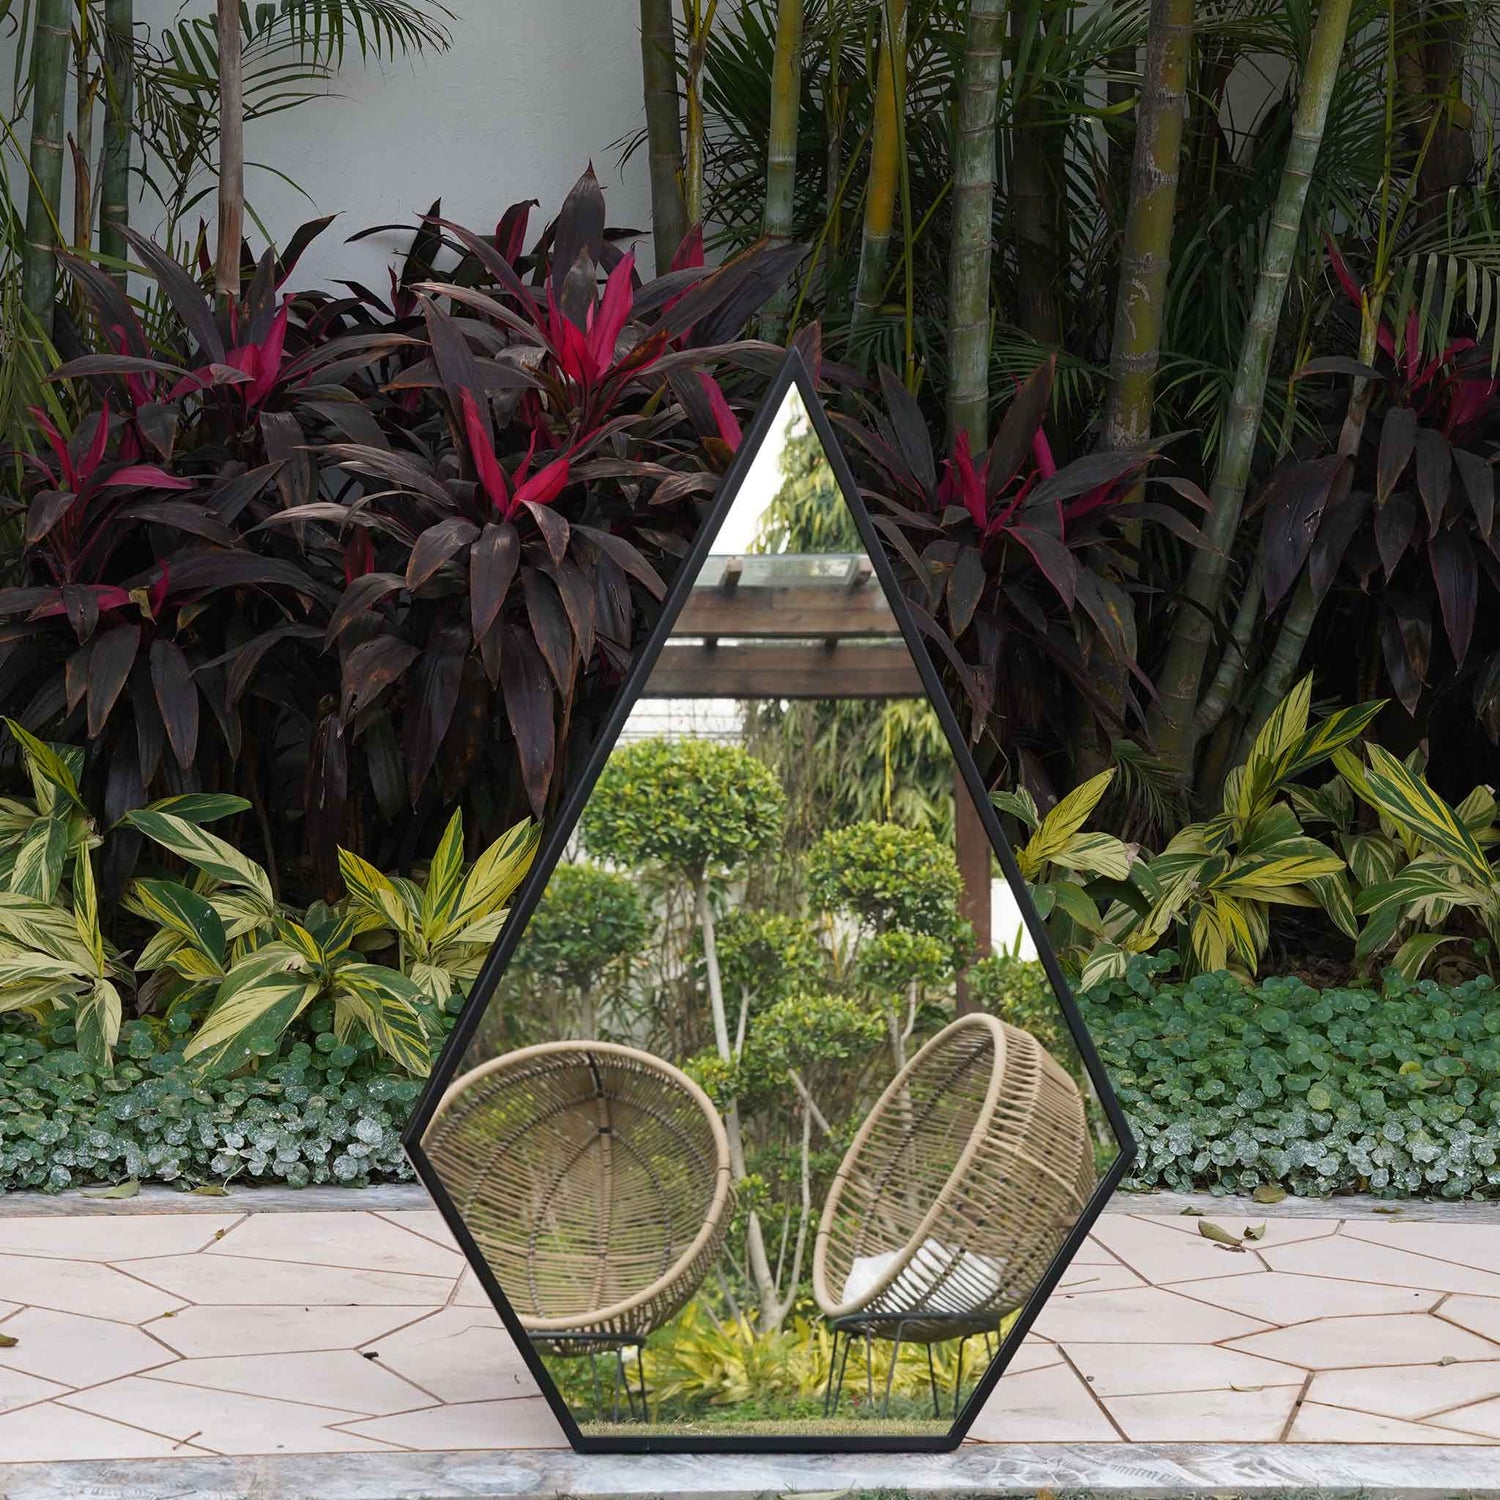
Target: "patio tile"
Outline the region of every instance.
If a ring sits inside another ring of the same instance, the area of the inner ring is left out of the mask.
[[[1468,1295],[1458,1295],[1447,1298],[1438,1309],[1440,1316],[1465,1328],[1500,1343],[1500,1299]]]
[[[1338,1232],[1342,1221],[1335,1219],[1321,1219],[1290,1217],[1275,1218],[1275,1207],[1257,1208],[1252,1212],[1230,1211],[1227,1206],[1223,1211],[1210,1210],[1201,1215],[1167,1215],[1141,1214],[1137,1216],[1152,1223],[1172,1228],[1182,1233],[1201,1238],[1197,1225],[1204,1217],[1234,1233],[1242,1233],[1248,1227],[1265,1227],[1264,1237],[1254,1243],[1257,1250],[1279,1245],[1327,1237]]]
[[[456,1278],[465,1266],[458,1252],[368,1212],[333,1211],[290,1214],[254,1214],[216,1243],[211,1243],[207,1253],[318,1265]]]
[[[1037,1318],[1035,1329],[1044,1336],[1064,1344],[1137,1342],[1172,1344],[1211,1344],[1264,1331],[1267,1325],[1237,1313],[1221,1310],[1154,1286],[1141,1289],[1055,1295]]]
[[[308,1406],[334,1407],[370,1416],[383,1416],[433,1405],[436,1399],[381,1365],[352,1350],[229,1356],[183,1360],[154,1373],[159,1380],[208,1389],[296,1402]]]
[[[67,1394],[70,1387],[7,1368],[0,1368],[0,1414],[63,1394]]]
[[[548,1404],[539,1396],[505,1400],[462,1403],[407,1414],[344,1424],[345,1430],[417,1450],[563,1448],[569,1446]]]
[[[970,1437],[985,1442],[1117,1442],[1121,1438],[1078,1375],[1066,1364],[1002,1377],[971,1430]]]
[[[1116,1261],[1106,1264],[1073,1262],[1064,1273],[1057,1285],[1058,1292],[1101,1291],[1143,1287],[1148,1283]]]
[[[181,1305],[180,1299],[108,1266],[84,1261],[68,1261],[0,1254],[0,1283],[10,1301],[59,1311],[95,1315],[104,1312],[123,1321],[141,1322]]]
[[[1300,1383],[1247,1391],[1219,1390],[1123,1396],[1110,1399],[1104,1404],[1131,1442],[1181,1441],[1189,1434],[1194,1442],[1231,1442],[1270,1443],[1279,1440],[1299,1393]]]
[[[1472,1360],[1494,1359],[1497,1346],[1428,1314],[1391,1316],[1335,1317],[1317,1319],[1235,1340],[1231,1347],[1313,1370],[1434,1363],[1441,1359]]]
[[[1323,1372],[1313,1378],[1308,1397],[1318,1402],[1405,1420],[1423,1420],[1463,1404],[1481,1403],[1500,1396],[1500,1360],[1455,1363],[1444,1367],[1434,1364]]]
[[[1156,1283],[1249,1274],[1265,1269],[1251,1251],[1236,1252],[1199,1235],[1186,1236],[1158,1222],[1122,1214],[1100,1221],[1095,1230],[1101,1240],[1128,1268],[1149,1281]]]
[[[447,1249],[456,1250],[455,1242],[441,1214],[435,1210],[378,1210],[378,1216],[413,1233],[418,1234]]]
[[[19,1371],[73,1388],[94,1385],[173,1361],[174,1353],[131,1325],[40,1308],[25,1310],[6,1322],[3,1331],[19,1340],[14,1347],[0,1349],[0,1367]]]
[[[1500,1275],[1444,1262],[1403,1250],[1340,1234],[1332,1237],[1272,1247],[1262,1252],[1263,1260],[1274,1270],[1369,1282],[1381,1285],[1399,1285],[1440,1291],[1500,1295]]]
[[[1305,1372],[1299,1368],[1212,1345],[1106,1344],[1070,1343],[1066,1352],[1099,1398],[1156,1394],[1203,1393],[1234,1388],[1242,1392],[1261,1387],[1303,1383]]]
[[[183,1356],[198,1358],[239,1354],[252,1355],[348,1349],[377,1338],[434,1310],[430,1307],[286,1306],[208,1306],[183,1308],[180,1312],[143,1325],[153,1336]]]
[[[368,1341],[363,1351],[378,1354],[378,1365],[403,1377],[441,1401],[453,1403],[478,1402],[536,1394],[536,1383],[509,1335],[491,1308],[475,1309],[454,1306],[441,1311],[394,1333]]]
[[[1346,1222],[1342,1232],[1345,1236],[1500,1275],[1500,1225],[1423,1222],[1373,1222],[1362,1220]]]
[[[453,1285],[452,1278],[372,1270],[354,1270],[245,1257],[207,1254],[156,1258],[131,1263],[132,1274],[194,1303],[217,1305],[329,1305],[420,1306],[446,1303]]]
[[[1073,1264],[1086,1265],[1096,1265],[1103,1264],[1114,1265],[1119,1263],[1117,1258],[1091,1234],[1080,1247]]]
[[[0,1416],[0,1462],[39,1462],[60,1460],[115,1459],[168,1457],[205,1452],[201,1447],[179,1445],[168,1438],[50,1402]]]
[[[70,1407],[126,1423],[221,1454],[256,1454],[379,1451],[388,1445],[339,1430],[330,1424],[357,1417],[356,1413],[234,1393],[196,1388],[143,1376],[134,1376],[62,1399]]]
[[[1427,1419],[1430,1424],[1441,1428],[1476,1433],[1500,1441],[1500,1400],[1494,1399],[1449,1411]]]
[[[1443,1444],[1474,1445],[1487,1441],[1481,1436],[1461,1433],[1306,1401],[1299,1410],[1287,1439],[1294,1443]]]
[[[215,1235],[232,1227],[243,1216],[236,1214],[161,1214],[73,1216],[60,1215],[0,1218],[0,1253],[77,1261],[114,1262],[138,1257],[190,1253],[213,1244]]]
[[[1057,1345],[1029,1334],[1006,1368],[1006,1377],[1032,1370],[1062,1363],[1064,1358],[1063,1352]]]
[[[493,1304],[472,1269],[466,1268],[452,1299],[454,1306],[492,1308]]]
[[[1179,1289],[1186,1295],[1275,1324],[1291,1324],[1315,1318],[1350,1315],[1428,1312],[1440,1299],[1440,1293],[1404,1287],[1387,1286],[1278,1272],[1263,1272],[1256,1275],[1186,1283]]]

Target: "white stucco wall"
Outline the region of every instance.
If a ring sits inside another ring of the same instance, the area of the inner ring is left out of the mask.
[[[334,211],[340,215],[302,264],[294,285],[354,277],[380,291],[393,235],[347,247],[346,236],[376,223],[410,222],[441,195],[446,216],[488,231],[508,204],[523,197],[542,200],[533,225],[540,228],[591,159],[606,193],[613,225],[649,225],[649,195],[643,155],[620,172],[618,143],[642,124],[638,12],[633,0],[448,0],[454,45],[448,53],[367,66],[352,54],[328,96],[253,124],[247,129],[247,194],[266,225],[283,241],[301,221]],[[212,0],[137,0],[137,23],[153,29],[184,14],[209,14]],[[133,214],[140,226],[149,227],[159,218],[149,197]],[[13,68],[14,46],[0,37],[0,71]],[[255,166],[258,161],[289,175],[307,196]],[[261,236],[252,223],[246,232],[257,246]],[[201,209],[213,224],[211,196]]]

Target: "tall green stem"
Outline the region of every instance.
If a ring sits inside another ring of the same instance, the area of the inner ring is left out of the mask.
[[[1062,341],[1062,309],[1058,291],[1065,257],[1062,248],[1062,214],[1065,133],[1048,115],[1047,103],[1037,94],[1029,74],[1052,28],[1066,24],[1066,7],[1057,0],[1043,0],[1035,9],[1016,5],[1011,12],[1011,33],[1016,62],[1012,86],[1016,96],[1009,180],[1011,224],[1016,259],[1017,321],[1024,332],[1039,343],[1056,347]],[[1026,36],[1026,26],[1034,16],[1035,33]],[[1038,63],[1038,75],[1046,70]]]
[[[982,452],[988,442],[989,364],[991,336],[990,284],[996,168],[996,121],[1006,0],[971,0],[960,80],[954,157],[953,220],[949,275],[949,424],[953,433],[966,432],[973,452]]]
[[[1316,164],[1348,28],[1350,0],[1324,0],[1312,35],[1280,185],[1265,237],[1250,315],[1245,331],[1210,497],[1213,507],[1204,527],[1211,547],[1195,550],[1158,687],[1160,695],[1150,724],[1158,750],[1186,775],[1195,749],[1194,715],[1240,519],[1263,410],[1269,364],[1313,170]]]
[[[672,0],[640,0],[641,54],[656,273],[665,274],[688,229],[681,182],[682,158],[681,103],[678,90]]]
[[[687,0],[687,52],[685,73],[686,117],[686,140],[684,154],[684,196],[687,221],[690,226],[702,223],[703,211],[705,128],[701,87],[701,79],[717,0]]]
[[[29,150],[29,178],[22,264],[22,292],[24,304],[37,321],[44,336],[51,338],[57,269],[55,254],[60,234],[60,209],[63,174],[65,101],[70,67],[70,0],[35,0],[30,69],[31,105],[31,134]]]
[[[1192,45],[1194,0],[1152,0],[1142,88],[1137,110],[1128,207],[1124,229],[1110,363],[1110,380],[1103,423],[1102,447],[1114,451],[1137,448],[1149,443],[1155,380],[1159,361],[1163,310],[1170,266],[1188,66]]]
[[[889,245],[900,179],[901,112],[904,106],[905,82],[907,0],[881,0],[882,33],[872,112],[871,154],[867,180],[861,245],[851,323],[858,326],[868,320],[879,306],[883,294]]]
[[[244,191],[243,125],[244,121],[242,43],[238,0],[218,0],[219,110],[218,236],[216,266],[216,290],[220,297],[237,299],[240,289],[240,273],[243,237]]]
[[[120,261],[126,259],[127,247],[122,231],[129,223],[130,173],[134,102],[134,0],[105,0],[105,32],[104,36],[106,104],[100,208],[100,251],[105,257]],[[123,284],[124,269],[113,272]]]
[[[792,237],[794,213],[794,195],[801,93],[801,59],[805,0],[779,0],[772,74],[763,232],[768,241],[783,242]],[[790,280],[771,297],[761,318],[761,338],[777,344],[784,340],[791,297]]]

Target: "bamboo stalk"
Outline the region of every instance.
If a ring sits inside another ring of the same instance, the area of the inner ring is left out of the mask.
[[[688,32],[685,77],[686,119],[686,138],[684,154],[684,198],[688,226],[701,224],[703,220],[704,158],[705,133],[701,81],[708,40],[718,0],[688,0],[687,9]]]
[[[981,453],[988,444],[989,364],[992,325],[990,295],[996,167],[996,121],[1006,0],[971,0],[958,94],[954,157],[953,220],[949,274],[949,425],[952,433],[967,432],[972,452]]]
[[[867,182],[861,244],[851,322],[856,327],[868,320],[880,303],[884,288],[887,258],[900,179],[901,114],[904,104],[907,0],[881,0],[882,31],[872,114],[871,154]]]
[[[92,244],[94,178],[93,165],[94,119],[98,82],[91,68],[89,27],[92,17],[87,5],[79,8],[74,44],[75,111],[72,141],[74,168],[73,226],[70,243],[76,252],[87,253]]]
[[[244,190],[243,130],[244,122],[242,41],[238,0],[217,0],[219,67],[219,112],[218,235],[215,284],[219,297],[237,299],[240,289],[240,274],[243,237]]]
[[[1210,497],[1213,507],[1204,527],[1210,546],[1194,552],[1158,687],[1160,696],[1151,716],[1152,737],[1159,751],[1182,772],[1189,772],[1195,744],[1193,717],[1240,519],[1263,410],[1269,364],[1313,169],[1316,164],[1348,28],[1350,0],[1323,0],[1310,42],[1280,186],[1265,237],[1250,315],[1246,326]]]
[[[134,102],[134,55],[133,50],[134,0],[105,0],[105,31],[104,36],[106,99],[100,208],[100,251],[103,256],[123,262],[128,249],[122,231],[129,224],[130,174]],[[123,283],[125,275],[123,269],[112,272]]]
[[[681,122],[681,103],[678,92],[672,0],[640,0],[642,74],[646,125],[656,274],[665,274],[688,228],[682,189],[683,152]]]
[[[1149,442],[1156,373],[1159,363],[1163,310],[1170,267],[1189,58],[1192,47],[1194,0],[1152,0],[1142,87],[1136,113],[1136,129],[1111,349],[1110,378],[1102,429],[1102,447],[1111,451],[1139,448]]]
[[[767,240],[780,243],[791,239],[794,216],[794,196],[801,94],[801,57],[805,0],[779,0],[772,71],[763,232]],[[771,297],[761,318],[761,338],[778,344],[784,340],[792,291],[788,280]]]
[[[1013,76],[1012,87],[1017,91],[1009,181],[1009,203],[1017,269],[1017,323],[1027,335],[1043,345],[1058,346],[1062,339],[1062,311],[1057,289],[1064,257],[1061,250],[1059,205],[1062,193],[1062,149],[1065,143],[1061,129],[1047,122],[1037,100],[1027,98],[1023,80]],[[1051,26],[1066,23],[1056,15],[1059,0],[1043,0],[1035,11],[1036,32],[1030,52],[1034,54]],[[1018,75],[1024,73],[1026,8],[1016,7],[1011,11],[1011,31]]]
[[[31,129],[26,220],[21,272],[23,302],[49,340],[52,330],[57,268],[55,254],[59,238],[64,146],[64,111],[70,64],[70,0],[36,0],[30,63]]]

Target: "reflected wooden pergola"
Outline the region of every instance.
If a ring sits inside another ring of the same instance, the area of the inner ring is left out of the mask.
[[[649,694],[659,698],[905,698],[926,696],[925,689],[869,558],[861,554],[777,554],[709,557],[651,674]],[[981,955],[990,952],[990,844],[965,783],[954,773],[956,853],[963,882],[963,914],[974,927]]]

